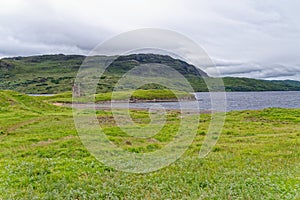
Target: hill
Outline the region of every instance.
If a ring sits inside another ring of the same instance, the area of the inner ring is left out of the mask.
[[[23,57],[4,58],[0,60],[0,90],[12,90],[25,93],[32,93],[36,94],[49,93],[58,93],[71,91],[74,80],[78,70],[83,61],[87,57],[80,55],[67,55],[59,54],[57,55],[46,55]],[[207,91],[207,88],[204,79],[209,79],[213,80],[217,78],[208,77],[208,75],[194,66],[183,61],[166,55],[148,54],[131,54],[133,55],[122,56],[118,57],[108,68],[104,75],[100,79],[97,90],[99,92],[111,92],[119,79],[125,73],[136,66],[141,64],[154,63],[163,64],[171,67],[179,72],[189,81],[196,92]],[[223,78],[226,91],[284,91],[295,90],[300,91],[300,82],[296,81],[269,81],[244,78],[227,77]],[[139,89],[165,89],[162,85],[149,84],[142,87]]]
[[[274,81],[262,80],[246,78],[225,77],[223,79],[227,91],[300,91],[300,82],[296,81],[292,81],[288,80],[284,81]]]
[[[289,87],[289,86],[293,87],[298,88],[300,87],[300,81],[290,80],[273,80],[270,82],[274,83],[287,86]]]

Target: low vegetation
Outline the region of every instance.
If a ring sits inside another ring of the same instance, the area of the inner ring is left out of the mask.
[[[300,151],[300,109],[286,109],[272,108],[259,111],[236,111],[228,113],[222,133],[218,142],[211,153],[205,159],[199,159],[198,154],[210,122],[210,114],[200,114],[200,125],[193,143],[184,155],[174,163],[167,167],[155,172],[144,174],[133,174],[121,172],[107,166],[95,159],[82,144],[78,136],[75,128],[71,109],[67,108],[54,106],[42,101],[37,97],[31,97],[10,91],[1,91],[0,99],[0,199],[289,199],[300,199],[300,167],[299,163]],[[178,111],[168,111],[166,124],[160,132],[151,138],[133,138],[124,133],[115,123],[111,111],[97,111],[98,120],[110,140],[128,151],[137,153],[154,151],[161,148],[172,140],[180,122],[180,117]],[[136,124],[145,125],[149,123],[149,117],[148,112],[141,110],[131,110],[131,116]]]

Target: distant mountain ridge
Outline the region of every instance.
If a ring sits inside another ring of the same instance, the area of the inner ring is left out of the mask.
[[[281,84],[285,84],[291,86],[299,87],[300,85],[300,81],[290,80],[271,80],[272,83]]]
[[[71,91],[73,83],[79,68],[86,56],[80,55],[68,55],[59,54],[55,55],[46,55],[6,58],[0,59],[0,90],[8,89],[26,93],[57,93]],[[114,86],[122,75],[137,65],[153,63],[167,65],[181,73],[190,83],[196,92],[208,91],[205,83],[205,79],[213,80],[218,78],[209,77],[205,72],[196,67],[181,60],[173,58],[167,55],[149,54],[130,54],[132,55],[119,56],[108,68],[104,75],[102,76],[97,89],[98,92],[105,92],[112,91]],[[223,79],[226,91],[300,91],[300,82],[288,80],[284,81],[271,81],[246,78],[224,77]],[[164,87],[153,84],[144,87],[141,89],[160,89]]]

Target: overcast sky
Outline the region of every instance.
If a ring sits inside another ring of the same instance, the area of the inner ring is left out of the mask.
[[[229,76],[250,77],[264,79],[289,79],[300,80],[300,0],[251,0],[247,1],[241,0],[213,0],[209,1],[191,0],[100,0],[0,0],[0,57],[24,55],[63,53],[68,54],[86,54],[98,44],[117,34],[135,29],[148,27],[169,29],[186,35],[203,47],[218,67],[223,76]]]

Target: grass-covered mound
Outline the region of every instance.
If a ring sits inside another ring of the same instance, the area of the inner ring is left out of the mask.
[[[58,111],[65,110],[65,108],[61,108],[40,100],[38,98],[29,96],[25,94],[23,94],[13,91],[3,90],[5,91],[0,91],[0,112],[22,112],[33,113],[42,114],[46,112],[53,112]]]
[[[37,122],[37,121],[44,120],[44,118],[48,118],[49,115],[56,115],[60,114],[63,115],[66,113],[71,113],[71,109],[62,107],[55,106],[39,99],[35,97],[33,97],[13,91],[0,91],[0,134],[4,135],[12,133],[16,129],[25,125]]]

